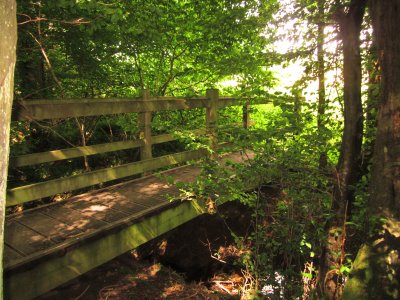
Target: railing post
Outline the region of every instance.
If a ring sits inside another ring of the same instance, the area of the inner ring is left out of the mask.
[[[142,160],[151,159],[152,157],[152,141],[151,124],[152,114],[153,113],[145,111],[147,112],[143,112],[139,113],[138,120],[139,134],[139,138],[144,142],[143,146],[140,147],[140,159]],[[141,98],[142,96],[142,101],[148,101],[150,98],[149,90],[145,89],[142,91]]]
[[[250,127],[250,111],[249,109],[250,105],[248,99],[243,107],[243,126],[246,130],[247,129]]]
[[[207,135],[209,139],[209,145],[212,152],[211,154],[211,158],[216,159],[218,156],[217,151],[217,147],[218,143],[216,130],[218,119],[218,105],[219,93],[218,89],[208,89],[206,93],[206,97],[208,98],[208,104],[206,108],[206,127]]]

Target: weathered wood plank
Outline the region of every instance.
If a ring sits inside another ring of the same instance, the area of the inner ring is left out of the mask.
[[[219,95],[217,89],[208,89],[207,92],[207,96],[209,100],[209,104],[206,110],[206,121],[207,135],[209,139],[209,146],[212,151],[211,156],[212,158],[216,159],[218,155],[216,151],[217,151],[217,146],[218,142],[216,128],[218,124],[218,103]]]
[[[84,116],[106,115],[115,114],[137,112],[149,112],[188,109],[207,107],[207,98],[203,97],[191,98],[161,97],[154,97],[145,102],[140,100],[140,98],[118,98],[96,99],[65,99],[43,100],[33,100],[19,101],[14,107],[12,119],[15,121],[28,120],[26,121],[60,118],[64,118]],[[243,105],[249,99],[228,97],[221,97],[218,106],[222,107],[239,105]],[[265,99],[255,99],[250,101],[250,105],[270,103]]]
[[[123,196],[119,193],[112,193],[115,195],[115,199],[105,201],[101,201],[101,203],[115,210],[128,213],[130,214],[134,214],[144,210],[146,207],[128,199],[128,198]]]
[[[25,226],[22,225],[15,221],[11,222],[6,222],[5,227],[5,243],[17,250],[25,255],[28,255],[35,252],[49,248],[51,245],[55,245],[49,239]]]
[[[138,174],[164,167],[171,166],[191,160],[198,159],[207,155],[207,150],[203,149],[187,151],[132,163],[110,168],[102,169],[82,174],[75,175],[70,177],[57,179],[45,182],[33,184],[12,189],[7,191],[7,206],[10,206],[53,195],[64,192],[75,190],[81,188]]]
[[[16,299],[20,300],[31,299],[106,262],[119,255],[137,247],[142,244],[196,217],[204,212],[201,208],[203,204],[199,205],[193,201],[188,202],[183,202],[176,206],[165,210],[156,215],[151,216],[131,225],[116,231],[115,230],[104,236],[98,239],[87,240],[78,247],[73,247],[62,254],[54,255],[29,268],[18,268],[14,269],[11,267],[5,270],[5,298],[11,300]]]
[[[83,218],[80,212],[66,207],[63,205],[56,205],[54,206],[50,206],[42,210],[42,213],[76,228],[77,228],[83,232],[90,230],[99,229],[107,225],[107,223],[94,218],[88,217]]]
[[[4,248],[4,263],[5,267],[9,266],[11,262],[17,260],[15,259],[19,259],[23,258],[23,255],[19,253],[7,245],[5,243]]]
[[[37,153],[24,155],[19,156],[10,158],[10,167],[19,167],[38,164],[43,163],[75,158],[78,157],[94,155],[109,152],[135,148],[140,147],[144,142],[140,140],[131,140],[129,141],[121,141],[117,142],[100,144],[89,146],[80,147],[63,149]]]
[[[143,145],[140,148],[140,159],[143,160],[150,159],[153,157],[152,152],[152,139],[151,128],[152,116],[152,112],[141,112],[138,116],[139,138],[143,141]],[[142,101],[146,102],[150,100],[150,95],[148,90],[142,90]]]
[[[121,141],[94,145],[81,147],[63,149],[24,155],[14,157],[10,157],[10,167],[19,167],[63,160],[86,156],[94,155],[103,153],[123,150],[137,148],[143,145],[143,140],[131,140],[127,141]],[[163,134],[152,137],[152,144],[158,144],[176,140],[177,136],[174,134]],[[191,131],[192,133],[201,135],[205,133],[205,128]]]
[[[73,209],[79,212],[81,216],[85,218],[89,217],[92,218],[109,223],[111,223],[127,217],[130,214],[121,212],[122,211],[115,210],[99,202],[85,201],[79,201],[77,202],[73,201],[69,203],[66,203],[64,206],[67,208]]]
[[[138,98],[110,98],[106,99],[67,99],[45,100],[39,100],[19,101],[14,109],[13,120],[38,120],[60,118],[65,118],[83,116],[93,116],[126,113],[152,111],[158,111],[184,109],[188,109],[185,99],[161,100],[150,100],[145,103]]]
[[[34,230],[44,236],[49,238],[56,243],[59,243],[70,237],[75,236],[82,233],[82,231],[75,227],[56,220],[46,215],[39,213],[27,213],[13,218],[20,223]]]

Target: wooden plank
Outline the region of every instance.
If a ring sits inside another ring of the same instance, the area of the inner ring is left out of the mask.
[[[144,140],[130,140],[128,141],[121,141],[81,147],[63,149],[24,155],[14,157],[10,157],[10,167],[19,167],[63,160],[86,156],[94,155],[103,153],[123,150],[135,148],[142,146]],[[174,134],[163,134],[152,137],[152,144],[158,144],[176,140],[177,136]],[[198,129],[190,132],[201,135],[205,133],[205,129]]]
[[[136,112],[147,112],[174,110],[189,109],[206,107],[208,101],[206,97],[188,98],[166,97],[154,97],[145,103],[138,98],[118,98],[96,99],[64,99],[42,100],[34,100],[18,101],[14,107],[12,121],[35,120],[88,116],[105,115]],[[243,98],[221,97],[218,106],[221,107],[243,105],[248,99]],[[265,99],[255,99],[250,101],[250,105],[270,103]]]
[[[115,210],[108,206],[104,205],[100,202],[84,201],[79,201],[77,202],[73,201],[64,205],[67,208],[74,209],[80,213],[81,217],[85,218],[89,217],[92,218],[109,223],[111,223],[127,217],[130,214],[121,212],[122,211]]]
[[[23,258],[23,255],[18,252],[7,245],[5,243],[4,248],[4,263],[5,267],[9,266],[10,265],[12,261]]]
[[[132,163],[110,168],[102,169],[72,176],[66,178],[62,178],[40,183],[33,184],[12,189],[7,191],[7,206],[10,206],[53,195],[64,192],[75,190],[81,188],[138,174],[164,167],[171,166],[191,160],[198,159],[207,155],[207,149],[200,149],[198,150],[192,150],[159,157],[147,160]]]
[[[115,198],[104,201],[105,200],[96,200],[95,202],[91,201],[91,202],[100,204],[105,205],[115,210],[130,214],[139,212],[144,210],[147,208],[163,203],[168,203],[169,201],[166,195],[169,194],[177,194],[177,188],[173,186],[169,186],[165,187],[165,183],[160,181],[156,178],[159,183],[160,184],[156,185],[149,183],[149,187],[146,191],[146,186],[142,187],[142,189],[140,185],[135,185],[133,188],[129,185],[121,187],[118,191],[113,193]],[[144,182],[148,183],[148,179]]]
[[[14,109],[14,113],[12,119],[15,121],[28,120],[26,121],[60,118],[65,118],[83,116],[91,116],[150,111],[159,111],[185,109],[189,108],[184,99],[180,99],[176,98],[172,100],[151,100],[144,102],[137,98],[110,98],[106,99],[67,99],[45,100],[39,100],[19,101]]]
[[[12,247],[25,255],[28,255],[35,252],[46,249],[55,244],[49,239],[25,226],[22,225],[15,221],[11,222],[6,222],[5,227],[5,243]]]
[[[131,140],[129,141],[121,141],[117,142],[100,144],[89,146],[80,147],[63,149],[37,153],[24,155],[19,156],[10,158],[10,167],[19,167],[38,164],[42,163],[51,162],[85,156],[88,156],[97,154],[134,148],[139,147],[144,143],[140,140]]]
[[[217,152],[217,144],[218,144],[216,128],[218,123],[218,103],[219,95],[217,89],[208,89],[207,92],[207,96],[209,100],[209,104],[206,110],[206,121],[207,135],[209,139],[209,146],[212,151],[211,156],[214,159],[216,159],[218,155]]]
[[[66,251],[52,255],[45,259],[41,259],[37,264],[32,264],[29,268],[19,267],[14,268],[10,267],[5,270],[5,298],[11,300],[16,299],[20,300],[31,299],[104,263],[123,253],[135,248],[144,243],[190,220],[204,212],[201,208],[205,204],[192,201],[185,201],[174,207],[170,208],[150,217],[141,219],[141,221],[130,225],[119,230],[113,230],[108,234],[96,239],[87,240],[78,247],[73,247]]]
[[[138,117],[139,139],[144,142],[140,148],[140,159],[143,160],[152,159],[152,137],[151,130],[152,116],[152,112],[141,112]],[[142,101],[146,102],[150,100],[150,95],[148,90],[143,90],[142,95]]]
[[[70,237],[75,236],[82,233],[77,227],[69,225],[43,214],[35,212],[37,213],[26,213],[19,216],[13,219],[26,226],[34,230],[42,235],[47,237],[56,243],[59,243]]]
[[[59,220],[84,232],[90,230],[99,229],[107,225],[107,222],[100,221],[94,218],[88,217],[83,218],[81,214],[77,211],[66,207],[63,205],[57,205],[53,206],[50,206],[41,211],[42,213],[51,217],[57,220]]]
[[[128,199],[125,197],[121,197],[121,196],[118,192],[118,195],[114,199],[106,201],[102,201],[103,204],[115,210],[131,214],[134,214],[143,211],[146,207]]]

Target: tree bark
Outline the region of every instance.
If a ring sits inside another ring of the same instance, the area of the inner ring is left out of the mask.
[[[325,25],[324,19],[325,15],[324,5],[326,0],[318,0],[317,5],[318,5],[317,44],[317,53],[318,75],[318,119],[317,121],[318,131],[323,148],[323,150],[320,154],[319,161],[319,168],[321,171],[325,171],[327,166],[327,154],[325,149],[326,147],[325,128],[326,121],[325,114],[326,100],[325,77],[325,58],[324,47],[325,37],[324,33]]]
[[[14,73],[16,57],[17,26],[16,19],[16,4],[15,0],[0,0],[0,27],[2,32],[2,36],[0,44],[0,299],[3,299],[3,269],[4,231],[5,207],[8,165],[11,111],[13,98],[14,80]]]
[[[400,38],[398,33],[400,21],[400,2],[393,0],[387,0],[383,1],[371,1],[370,7],[373,23],[374,33],[378,47],[378,53],[382,70],[382,75],[381,98],[378,107],[378,125],[374,151],[371,198],[370,205],[376,211],[385,211],[400,208],[400,60],[398,56],[400,52]],[[389,215],[393,214],[389,211]]]
[[[340,37],[343,43],[343,60],[344,65],[343,69],[344,85],[344,129],[342,139],[339,162],[337,168],[333,195],[332,210],[333,216],[328,222],[326,228],[328,236],[322,253],[319,274],[319,283],[323,293],[330,299],[336,299],[340,298],[342,284],[339,270],[344,260],[345,254],[345,248],[346,230],[345,223],[349,214],[354,197],[354,187],[357,183],[359,179],[361,159],[361,152],[363,128],[363,117],[361,97],[361,84],[362,74],[361,70],[360,37],[361,27],[367,0],[352,0],[347,12],[341,11],[336,15],[340,30]]]
[[[383,224],[379,225],[373,234],[359,250],[350,278],[345,288],[344,299],[400,299],[400,285],[399,281],[400,267],[400,215],[399,211],[400,205],[400,60],[399,56],[400,50],[400,36],[398,32],[400,25],[400,0],[369,0],[369,10],[371,15],[382,73],[380,99],[378,105],[378,124],[373,157],[372,177],[370,191],[369,206],[372,211],[372,219],[385,218]]]

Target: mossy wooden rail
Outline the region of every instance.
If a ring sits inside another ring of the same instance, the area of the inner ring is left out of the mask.
[[[90,270],[95,267],[158,236],[203,213],[205,205],[199,201],[167,201],[167,195],[179,197],[179,190],[156,176],[147,176],[80,195],[68,199],[7,216],[5,228],[5,299],[31,299]],[[151,136],[149,113],[162,110],[185,109],[206,107],[206,126],[194,132],[202,135],[207,134],[210,138],[210,147],[216,150],[218,142],[215,134],[218,117],[217,108],[233,105],[241,105],[245,106],[244,117],[244,125],[248,124],[248,99],[237,99],[218,96],[217,90],[207,91],[207,97],[194,99],[150,97],[145,90],[141,99],[63,100],[40,100],[23,102],[15,111],[14,120],[35,120],[132,112],[139,112],[140,139],[35,153],[12,158],[12,166],[23,166],[55,161],[137,147],[141,148],[141,160],[117,166],[15,188],[8,191],[7,205],[15,205],[39,198],[96,184],[179,164],[209,155],[207,149],[202,149],[180,152],[153,158],[150,146],[176,139],[174,134]],[[166,171],[162,174],[174,177],[178,181],[193,181],[201,169],[195,165],[187,165]],[[241,155],[231,153],[228,158],[241,161]]]

